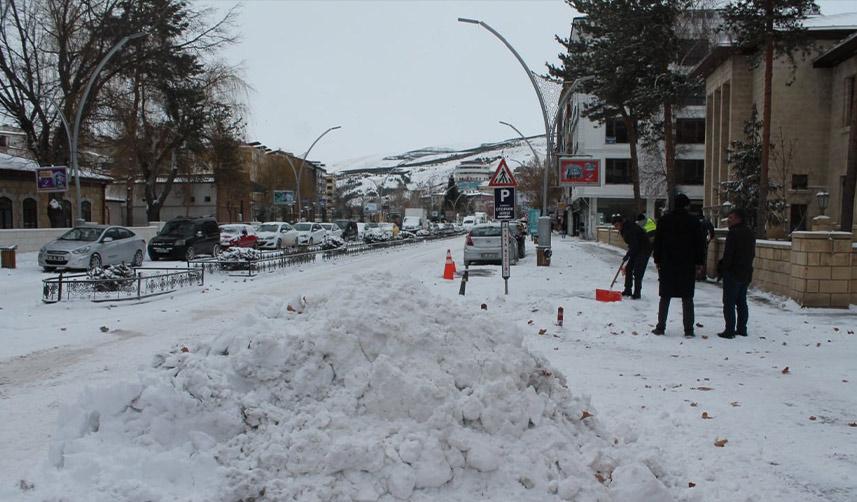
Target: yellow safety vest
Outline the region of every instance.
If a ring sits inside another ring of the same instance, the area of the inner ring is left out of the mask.
[[[647,220],[643,228],[646,233],[654,232],[656,229],[656,225],[655,221],[651,218],[647,218]]]

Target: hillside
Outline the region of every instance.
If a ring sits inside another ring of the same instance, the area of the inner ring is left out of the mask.
[[[441,189],[446,186],[449,177],[460,162],[472,160],[496,161],[503,156],[513,170],[523,163],[532,163],[532,152],[523,139],[510,139],[494,143],[486,143],[473,147],[464,148],[442,147],[427,147],[398,154],[373,157],[366,157],[338,162],[327,168],[337,176],[337,188],[344,191],[339,194],[346,199],[352,199],[369,194],[376,194],[378,189],[394,190],[404,185],[408,191]],[[544,136],[535,136],[527,138],[542,158],[546,147]]]

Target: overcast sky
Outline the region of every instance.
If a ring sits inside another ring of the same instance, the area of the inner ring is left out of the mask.
[[[397,153],[426,146],[471,145],[514,137],[516,133],[497,121],[512,122],[527,136],[545,132],[536,96],[520,65],[498,39],[479,26],[456,22],[459,16],[484,20],[509,40],[534,72],[546,73],[545,61],[557,62],[561,46],[553,40],[556,33],[566,38],[575,12],[562,0],[454,1],[257,1],[240,2],[237,23],[240,42],[223,54],[229,63],[241,63],[246,81],[250,84],[248,140],[302,154],[319,134],[329,127],[341,124],[343,129],[329,133],[315,147],[309,157],[329,164],[346,159],[378,154]],[[825,14],[857,9],[852,0],[819,1]],[[234,3],[216,2],[221,9]]]

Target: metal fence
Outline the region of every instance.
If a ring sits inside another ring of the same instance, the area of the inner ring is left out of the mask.
[[[76,299],[88,299],[94,302],[137,300],[169,293],[183,287],[204,285],[205,269],[193,268],[180,269],[170,268],[141,268],[134,268],[135,276],[127,278],[94,278],[85,273],[69,274],[61,273],[55,277],[44,279],[42,301],[46,303],[56,303],[63,300]]]
[[[425,241],[454,237],[458,235],[442,235],[411,239],[400,239],[368,243],[349,243],[342,247],[330,249],[322,249],[318,246],[297,251],[261,251],[252,258],[231,259],[220,257],[201,258],[188,262],[188,267],[204,269],[208,272],[227,272],[235,275],[252,276],[260,272],[269,272],[277,269],[312,263],[318,260],[329,261],[339,257],[356,255],[373,252],[378,250],[419,244]]]

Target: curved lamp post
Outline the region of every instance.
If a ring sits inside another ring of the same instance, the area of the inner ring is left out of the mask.
[[[312,143],[302,157],[299,167],[296,169],[292,163],[290,154],[285,156],[288,164],[292,170],[296,181],[296,193],[298,209],[298,219],[302,217],[301,181],[302,173],[306,159],[313,148],[325,135],[334,130],[341,129],[341,126],[335,126],[329,128],[319,135]]]
[[[128,35],[119,40],[102,59],[93,71],[87,83],[75,114],[71,138],[69,141],[70,151],[70,158],[75,179],[77,204],[77,220],[78,224],[83,223],[82,214],[82,203],[80,190],[80,183],[79,164],[78,157],[80,128],[85,105],[95,81],[98,75],[110,58],[114,56],[123,46],[131,40],[147,36],[146,33],[139,32],[134,34]],[[63,118],[67,131],[68,127]]]

